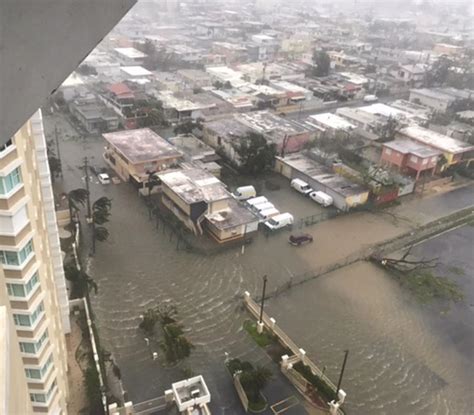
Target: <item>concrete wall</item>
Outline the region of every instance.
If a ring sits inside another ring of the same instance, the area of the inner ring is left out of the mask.
[[[0,26],[1,30],[0,43],[1,56],[0,65],[0,144],[5,143],[47,99],[52,92],[56,89],[136,2],[135,0],[54,0],[2,0],[0,4]]]

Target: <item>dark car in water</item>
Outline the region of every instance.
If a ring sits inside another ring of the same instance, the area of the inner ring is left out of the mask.
[[[313,238],[311,235],[307,234],[301,234],[299,235],[291,235],[289,238],[289,243],[294,246],[299,246],[304,244],[313,242]]]

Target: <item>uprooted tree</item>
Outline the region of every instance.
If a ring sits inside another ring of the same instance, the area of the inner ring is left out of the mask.
[[[423,258],[418,259],[412,253],[413,246],[410,246],[404,254],[399,258],[386,257],[379,254],[372,255],[371,259],[385,269],[389,270],[393,276],[397,279],[401,286],[407,288],[421,303],[427,303],[435,299],[452,301],[456,302],[463,299],[463,294],[460,288],[456,282],[444,276],[438,276],[434,274],[435,269],[440,265],[438,258],[427,259]]]

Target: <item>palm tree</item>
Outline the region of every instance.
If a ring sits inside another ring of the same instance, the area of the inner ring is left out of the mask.
[[[75,265],[69,264],[64,267],[65,272],[65,276],[67,280],[71,281],[72,285],[72,289],[71,298],[78,298],[85,297],[88,299],[90,291],[94,290],[94,293],[97,294],[98,288],[96,283],[88,274],[81,270],[78,270]]]
[[[80,210],[80,206],[84,206],[90,193],[85,189],[79,188],[70,191],[66,195],[68,202],[70,218],[71,223],[73,220],[73,214],[78,212]]]
[[[92,254],[95,254],[96,244],[96,240],[102,242],[108,239],[109,235],[108,229],[100,225],[103,225],[109,221],[111,206],[111,199],[104,196],[98,199],[93,203],[92,208]]]

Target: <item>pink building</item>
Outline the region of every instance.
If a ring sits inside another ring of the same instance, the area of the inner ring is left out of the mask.
[[[107,143],[104,159],[122,180],[131,182],[138,187],[143,187],[148,181],[150,173],[154,173],[169,169],[177,166],[182,157],[182,153],[160,136],[148,128],[141,128],[143,129],[129,130],[103,134],[103,136]]]
[[[407,139],[397,139],[383,144],[383,148],[380,161],[381,165],[397,168],[400,171],[415,176],[417,181],[423,173],[428,172],[433,175],[436,169],[438,160],[441,152],[430,147]]]

